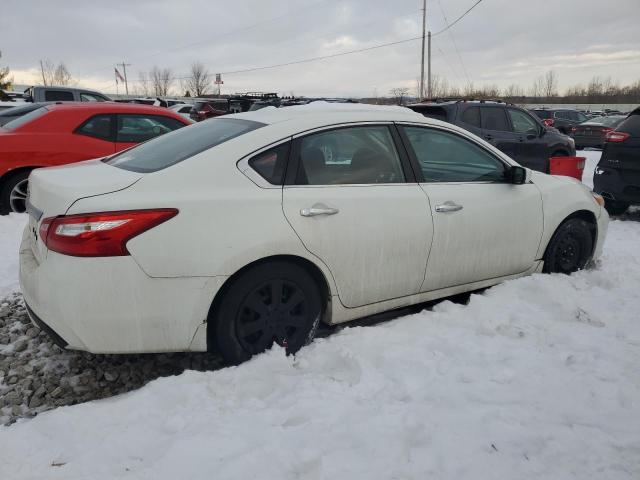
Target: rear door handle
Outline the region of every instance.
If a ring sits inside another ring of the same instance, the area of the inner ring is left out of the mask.
[[[316,203],[312,207],[304,208],[300,210],[300,215],[306,217],[310,217],[322,215],[333,215],[339,213],[339,209],[330,207],[320,203]]]
[[[435,210],[436,212],[443,213],[459,211],[463,209],[463,206],[455,203],[451,201],[446,201],[444,204],[436,205]]]

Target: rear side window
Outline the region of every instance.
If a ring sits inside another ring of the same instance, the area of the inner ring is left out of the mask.
[[[502,108],[486,107],[481,109],[482,128],[483,130],[504,131],[511,131],[506,116],[505,109]]]
[[[249,165],[266,180],[270,183],[276,185],[283,185],[284,175],[290,148],[290,141],[283,144],[261,153],[255,156],[249,160]]]
[[[127,170],[144,173],[154,172],[168,167],[227,141],[264,126],[265,124],[253,121],[238,119],[222,118],[218,119],[212,119],[166,134],[106,159],[105,163]]]
[[[46,90],[45,93],[45,101],[74,101],[74,96],[72,92],[65,91],[61,90]]]
[[[118,117],[117,142],[132,143],[140,143],[150,139],[170,132],[185,126],[184,124],[172,118],[154,115],[132,115],[120,114]]]
[[[83,102],[101,102],[107,100],[103,97],[95,94],[85,93],[81,93],[80,96],[80,100]]]
[[[112,126],[112,115],[108,114],[101,115],[97,115],[92,117],[83,123],[76,131],[76,133],[100,139],[102,140],[113,141]]]
[[[480,111],[479,107],[470,107],[465,110],[461,118],[462,122],[475,127],[480,128],[481,124],[480,117]]]

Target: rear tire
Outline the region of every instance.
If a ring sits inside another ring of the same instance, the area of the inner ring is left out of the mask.
[[[31,171],[23,171],[10,176],[3,184],[0,190],[0,203],[2,206],[2,213],[9,213],[13,212],[18,213],[24,213],[26,210],[26,203],[28,184],[28,178]]]
[[[547,247],[544,257],[544,265],[543,272],[548,273],[560,273],[569,274],[582,269],[586,266],[591,257],[593,250],[593,239],[591,233],[590,224],[583,220],[578,218],[571,218],[560,225],[552,237]]]
[[[624,214],[627,210],[630,204],[628,203],[612,200],[605,198],[605,208],[610,215],[620,215]]]
[[[278,261],[263,264],[249,270],[236,279],[225,294],[211,320],[209,327],[215,329],[215,345],[226,361],[232,364],[238,364],[268,349],[275,343],[285,348],[288,355],[295,353],[301,348],[312,341],[319,324],[323,309],[320,289],[312,277],[304,268],[292,263]]]

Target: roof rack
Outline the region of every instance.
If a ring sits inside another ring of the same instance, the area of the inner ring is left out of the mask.
[[[435,97],[433,98],[428,98],[424,99],[419,103],[436,103],[457,102],[455,103],[464,102],[494,103],[509,105],[513,105],[513,103],[498,99],[475,98],[471,97]]]

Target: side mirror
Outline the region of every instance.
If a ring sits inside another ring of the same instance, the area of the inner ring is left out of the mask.
[[[511,183],[518,185],[527,183],[530,179],[529,171],[525,168],[520,166],[513,166],[509,171],[508,175]]]

